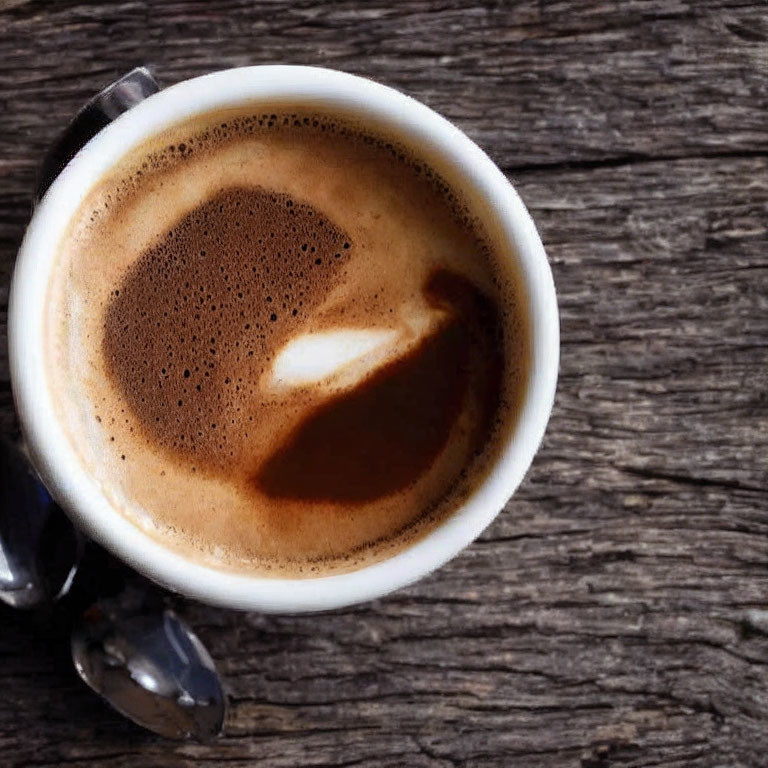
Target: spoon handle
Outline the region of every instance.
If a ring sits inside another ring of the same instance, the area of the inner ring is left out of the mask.
[[[33,201],[36,205],[56,178],[75,155],[93,136],[118,116],[160,90],[160,85],[147,67],[143,66],[134,69],[109,85],[84,105],[46,154],[41,165]]]
[[[23,442],[4,437],[0,442],[0,601],[19,608],[33,608],[57,599],[69,591],[83,553],[84,539],[72,526],[47,492],[23,449]],[[147,67],[138,67],[109,85],[84,105],[46,154],[40,167],[32,205],[36,205],[67,164],[94,135],[118,116],[161,88]]]

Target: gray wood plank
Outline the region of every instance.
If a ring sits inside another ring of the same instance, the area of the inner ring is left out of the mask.
[[[173,745],[138,730],[107,709],[76,681],[65,652],[65,622],[0,610],[0,765],[23,766],[475,766],[762,766],[768,752],[768,133],[768,6],[761,2],[424,2],[292,2],[44,3],[0,2],[0,307],[4,307],[14,255],[26,221],[35,167],[46,145],[84,99],[111,77],[148,60],[167,83],[225,66],[281,61],[338,67],[392,83],[440,110],[481,143],[512,179],[538,222],[553,266],[560,301],[563,343],[560,385],[552,421],[536,463],[516,496],[482,539],[437,574],[384,600],[324,615],[275,617],[227,612],[178,599],[177,608],[199,631],[226,677],[233,702],[225,738],[212,745]],[[0,359],[0,417],[4,432],[15,427],[4,346]]]

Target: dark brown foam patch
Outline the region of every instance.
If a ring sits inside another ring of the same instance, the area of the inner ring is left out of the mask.
[[[465,279],[442,269],[432,274],[423,291],[430,304],[448,311],[448,320],[412,352],[377,371],[356,388],[319,407],[298,426],[285,444],[262,465],[254,477],[255,483],[266,495],[312,501],[367,502],[403,489],[420,478],[444,448],[453,426],[465,408],[468,393],[479,411],[471,439],[471,450],[479,451],[488,435],[499,401],[499,388],[503,361],[499,339],[501,331],[495,305]]]
[[[191,212],[165,235],[160,244],[144,253],[129,269],[120,287],[115,289],[105,312],[103,349],[109,372],[149,440],[200,467],[222,468],[237,460],[255,414],[256,382],[282,341],[320,304],[339,279],[351,249],[345,233],[310,205],[261,188],[226,189]]]

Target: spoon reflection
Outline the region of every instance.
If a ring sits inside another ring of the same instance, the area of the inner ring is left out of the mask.
[[[83,540],[34,474],[25,455],[8,439],[3,436],[0,440],[0,600],[15,608],[33,608],[56,600],[68,592],[76,573],[83,549]]]
[[[221,733],[226,711],[226,698],[212,659],[198,638],[184,622],[168,609],[145,610],[131,592],[114,599],[99,601],[84,613],[72,636],[71,647],[73,660],[80,678],[118,711],[141,726],[167,738],[206,740]]]

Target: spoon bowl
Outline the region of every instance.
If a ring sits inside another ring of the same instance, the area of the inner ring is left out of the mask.
[[[113,599],[99,601],[86,611],[72,634],[71,648],[74,665],[82,680],[119,712],[139,725],[167,738],[206,741],[221,733],[226,713],[226,697],[212,659],[195,634],[173,611],[166,609],[145,609],[137,603],[136,596],[129,593]]]

